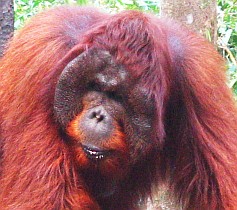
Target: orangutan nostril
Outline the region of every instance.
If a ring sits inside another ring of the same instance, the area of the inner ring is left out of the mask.
[[[97,110],[99,111],[94,111],[90,114],[92,115],[88,117],[91,119],[96,119],[98,123],[99,122],[100,122],[104,120],[105,116],[101,111],[102,110]]]

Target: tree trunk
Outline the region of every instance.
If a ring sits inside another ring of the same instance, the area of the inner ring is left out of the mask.
[[[14,29],[14,12],[13,8],[14,8],[13,4],[13,0],[0,0],[0,58],[3,54],[4,50],[6,46],[7,41],[12,37]]]
[[[216,7],[217,9],[216,0],[161,0],[161,16],[167,16],[172,18],[184,24],[203,35],[208,39],[214,43],[216,43],[217,37],[217,14]]]

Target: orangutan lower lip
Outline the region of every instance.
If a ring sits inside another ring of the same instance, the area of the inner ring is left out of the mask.
[[[108,150],[102,150],[95,148],[91,148],[87,146],[83,145],[82,146],[83,150],[86,154],[88,158],[95,160],[101,160],[108,156],[110,153],[110,151]]]

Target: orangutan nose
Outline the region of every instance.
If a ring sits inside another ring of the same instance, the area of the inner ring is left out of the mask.
[[[97,107],[90,109],[85,115],[81,121],[80,126],[80,130],[82,130],[83,134],[88,141],[92,142],[96,142],[100,140],[107,139],[109,138],[112,132],[113,126],[113,120],[109,113],[105,110],[103,106],[97,106]]]
[[[96,110],[94,110],[90,113],[89,118],[90,119],[94,120],[96,124],[97,123],[101,123],[106,117],[107,119],[107,114],[103,111],[100,109]]]

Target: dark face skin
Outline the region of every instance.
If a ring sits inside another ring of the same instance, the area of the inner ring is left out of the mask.
[[[132,166],[140,159],[146,156],[152,149],[154,115],[155,117],[154,100],[149,95],[147,90],[139,85],[139,78],[133,78],[131,74],[121,65],[115,63],[109,52],[92,48],[77,57],[67,64],[60,76],[56,88],[54,105],[55,115],[58,122],[63,132],[68,136],[67,141],[71,142],[72,147],[75,148],[78,158],[79,165],[86,164],[85,169],[99,168],[100,173],[114,177],[117,172],[112,172],[110,163],[113,162],[113,166],[116,168],[115,171],[119,171],[126,167],[126,174]],[[84,157],[83,162],[81,159],[82,154]],[[107,172],[109,167],[111,172]]]

